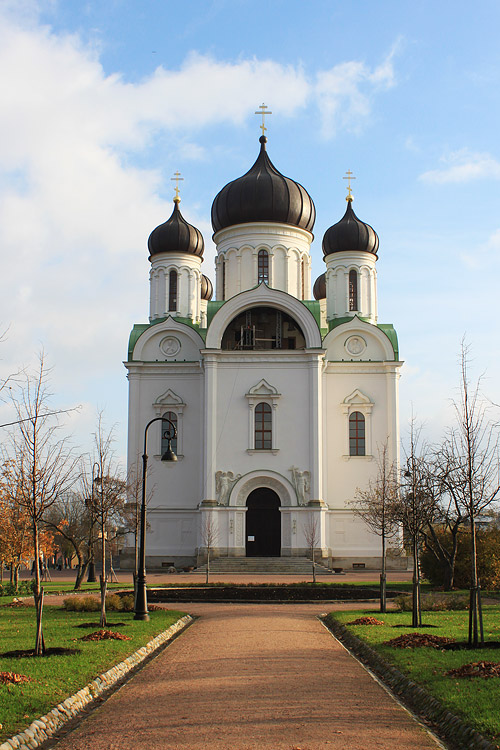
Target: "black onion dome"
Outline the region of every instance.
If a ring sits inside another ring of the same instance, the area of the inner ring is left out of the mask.
[[[266,221],[289,224],[309,231],[313,229],[315,218],[315,206],[310,196],[302,185],[282,175],[273,165],[266,151],[267,137],[260,136],[261,150],[255,163],[245,175],[227,184],[215,197],[212,207],[212,225],[215,232],[227,227],[250,222]]]
[[[349,201],[347,209],[343,218],[327,230],[324,235],[322,244],[324,256],[337,252],[346,251],[363,251],[370,252],[376,255],[379,245],[379,239],[377,233],[370,225],[359,220],[352,209],[351,201]]]
[[[316,301],[326,298],[326,273],[322,273],[316,280],[313,287],[313,295]]]
[[[179,201],[174,199],[174,208],[172,214],[168,220],[154,229],[150,235],[148,241],[148,245],[150,257],[157,254],[167,252],[192,254],[202,257],[204,249],[204,241],[201,232],[195,227],[189,224],[183,217],[179,209]]]
[[[211,280],[206,276],[202,273],[201,280],[201,299],[209,301],[213,295],[213,286]]]

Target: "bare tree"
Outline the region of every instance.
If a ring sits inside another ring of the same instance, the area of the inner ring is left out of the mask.
[[[70,491],[57,497],[56,501],[48,510],[43,519],[45,526],[57,534],[62,548],[66,546],[77,559],[78,563],[74,590],[79,590],[87,572],[91,556],[91,528],[92,520],[87,500],[80,492]]]
[[[476,528],[479,515],[491,506],[500,497],[499,460],[499,442],[498,425],[489,416],[490,404],[481,395],[481,377],[472,385],[469,375],[469,348],[462,339],[460,365],[460,397],[453,402],[456,416],[456,428],[450,431],[447,438],[447,452],[450,468],[447,480],[449,488],[456,498],[458,506],[470,525],[471,555],[470,602],[469,613],[469,647],[475,647],[484,641],[480,587],[477,570]]]
[[[202,523],[201,538],[202,544],[205,549],[207,557],[206,566],[206,583],[209,583],[210,566],[211,554],[215,546],[217,545],[219,536],[217,524],[216,520],[212,511],[207,511],[204,515]]]
[[[420,549],[423,537],[423,531],[435,514],[436,501],[432,485],[429,481],[428,458],[428,448],[421,441],[421,428],[417,428],[413,417],[410,423],[409,445],[406,454],[406,469],[404,473],[405,481],[401,484],[399,496],[396,506],[396,518],[402,523],[405,536],[410,541],[413,559],[412,612],[412,627],[418,627],[422,625],[420,591]]]
[[[401,526],[397,518],[397,510],[399,494],[399,487],[397,466],[389,460],[388,449],[388,441],[386,440],[378,451],[377,464],[377,474],[375,479],[369,481],[367,488],[362,490],[358,488],[354,498],[349,504],[357,516],[361,518],[374,533],[381,537],[382,553],[381,557],[380,592],[380,612],[386,612],[386,553],[387,541],[399,534]]]
[[[434,448],[428,464],[428,489],[435,497],[435,506],[433,515],[428,518],[426,527],[422,530],[422,534],[426,549],[431,553],[443,571],[443,582],[445,590],[449,590],[453,588],[459,540],[459,536],[468,519],[467,513],[460,502],[453,480],[455,459],[449,440],[445,438],[443,442]]]
[[[42,655],[45,649],[42,626],[43,596],[40,573],[40,533],[44,516],[60,494],[65,492],[74,481],[75,462],[65,438],[60,436],[57,415],[64,413],[49,411],[50,394],[48,388],[49,370],[45,367],[43,352],[39,357],[37,371],[24,373],[20,383],[18,396],[13,396],[13,404],[17,415],[16,430],[11,433],[9,446],[4,450],[6,460],[3,467],[3,478],[11,497],[16,499],[20,506],[25,509],[30,518],[33,542],[35,585],[34,593],[37,625],[34,655]]]
[[[312,577],[314,584],[316,581],[316,576],[315,555],[316,549],[320,541],[319,530],[319,520],[316,513],[312,511],[307,514],[307,519],[304,524],[303,531],[306,542],[310,554],[312,566]]]
[[[108,581],[106,559],[106,541],[108,533],[108,527],[113,521],[115,526],[120,525],[126,497],[126,482],[123,478],[121,470],[116,463],[112,446],[114,439],[114,432],[112,428],[106,432],[103,421],[103,412],[98,413],[96,432],[94,434],[94,453],[82,467],[81,476],[82,489],[99,528],[102,570],[100,577],[101,606],[100,624],[103,628],[106,624],[106,594]],[[93,468],[96,464],[99,468],[99,475],[95,478]]]

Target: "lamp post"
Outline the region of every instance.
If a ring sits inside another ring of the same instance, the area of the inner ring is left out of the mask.
[[[162,433],[162,437],[166,437],[168,441],[167,449],[160,459],[163,461],[177,461],[177,457],[171,446],[171,442],[176,438],[177,432],[175,425],[168,419],[161,417],[156,417],[148,422],[145,428],[144,435],[144,449],[142,457],[143,464],[142,481],[141,513],[140,524],[140,537],[139,568],[137,578],[137,590],[135,600],[135,612],[134,619],[148,621],[149,617],[147,606],[146,573],[146,548],[145,544],[146,524],[146,486],[147,464],[148,459],[147,452],[147,433],[150,426],[155,422],[160,421],[168,423],[169,429]]]
[[[94,491],[95,485],[99,479],[99,464],[95,462],[92,468],[92,483],[90,504],[90,523],[89,546],[90,559],[88,569],[88,575],[87,582],[96,583],[94,551],[94,539],[93,535],[94,529]],[[94,471],[97,465],[97,476],[95,476]]]

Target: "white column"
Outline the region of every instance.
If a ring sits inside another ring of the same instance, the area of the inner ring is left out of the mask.
[[[204,447],[204,486],[203,499],[209,501],[216,501],[215,475],[216,459],[216,448],[217,444],[216,433],[217,426],[216,422],[217,370],[217,360],[209,355],[205,355],[205,396]]]
[[[237,271],[236,288],[238,294],[242,289],[241,267],[241,253],[240,250],[237,254]]]
[[[309,380],[310,425],[309,447],[310,447],[309,463],[311,468],[310,500],[315,501],[322,500],[322,453],[321,446],[322,424],[322,361],[320,356],[312,357],[309,367]]]

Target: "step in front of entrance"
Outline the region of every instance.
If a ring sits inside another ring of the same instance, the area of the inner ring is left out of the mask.
[[[210,573],[215,574],[233,573],[248,574],[256,573],[267,574],[312,575],[312,561],[306,558],[256,557],[240,558],[218,557],[210,561]],[[317,575],[332,575],[333,573],[322,565],[316,564],[315,566]],[[197,568],[198,571],[206,571],[206,564]]]

